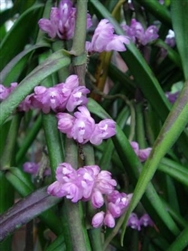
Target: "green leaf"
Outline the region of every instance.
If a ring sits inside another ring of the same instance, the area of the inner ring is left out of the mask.
[[[66,247],[64,239],[64,237],[65,236],[61,235],[57,237],[50,245],[47,249],[44,250],[46,251],[66,251]]]
[[[1,81],[5,87],[10,85],[10,83],[15,82],[17,81],[25,66],[31,54],[32,53],[38,49],[40,49],[44,47],[49,47],[49,45],[45,44],[39,44],[37,45],[32,46],[29,48],[24,50],[14,57],[4,68],[0,73],[1,79]]]
[[[170,13],[166,7],[165,5],[162,5],[158,2],[160,1],[152,0],[136,0],[136,1],[152,14],[159,20],[163,23],[167,25],[170,29],[171,27],[171,17]]]
[[[172,23],[175,34],[176,42],[177,46],[182,62],[183,69],[185,78],[185,80],[188,80],[188,24],[187,26],[188,20],[188,0],[179,1],[175,0],[172,0],[171,3],[171,11]]]
[[[181,251],[185,249],[183,248],[187,248],[188,244],[188,227],[186,228],[185,228],[177,238],[170,246],[167,250],[168,251]]]
[[[0,105],[0,110],[3,111],[0,115],[0,126],[2,125],[11,113],[28,94],[32,91],[35,86],[39,85],[41,81],[53,73],[62,68],[70,64],[70,56],[62,50],[58,51],[58,52],[54,53],[44,62],[32,71],[19,85],[8,97],[7,99],[3,101]]]
[[[44,187],[34,192],[23,200],[21,200],[17,203],[4,214],[0,216],[0,224],[1,230],[0,241],[4,239],[7,235],[11,234],[15,229],[25,224],[40,214],[59,202],[60,200],[61,199],[48,195],[46,191],[46,187]],[[59,230],[58,227],[59,223],[56,217],[54,219],[53,214],[51,216],[49,213],[48,217],[52,216],[51,220],[49,217],[48,221],[55,220],[56,226],[54,227],[58,228],[54,231],[56,232],[60,232],[61,227],[59,225]],[[48,212],[41,217],[46,217]]]
[[[50,160],[50,164],[52,172],[53,177],[55,177],[55,172],[57,167],[60,163],[64,162],[64,158],[63,153],[60,137],[60,133],[57,128],[57,120],[54,114],[44,114],[43,117],[43,125],[45,136],[46,141],[48,149],[49,158]],[[52,129],[53,127],[53,131]]]
[[[0,70],[2,70],[10,60],[23,50],[25,45],[30,43],[30,40],[34,38],[31,37],[36,35],[35,34],[36,29],[38,30],[37,24],[38,20],[42,14],[43,6],[42,4],[39,4],[32,7],[26,11],[20,16],[11,29],[7,34],[3,40],[0,47]]]
[[[184,167],[178,163],[169,159],[165,158],[164,157],[159,165],[159,166],[158,170],[163,172],[167,174],[186,186],[188,186],[188,171],[186,167]]]
[[[29,179],[28,175],[18,168],[14,167],[13,167],[7,172],[6,173],[6,177],[7,179],[21,196],[26,196],[31,193],[34,189],[34,185],[32,184],[30,179]]]

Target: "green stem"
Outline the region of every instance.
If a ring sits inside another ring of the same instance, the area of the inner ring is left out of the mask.
[[[86,32],[87,14],[87,0],[77,0],[77,5],[76,22],[74,34],[73,45],[71,50],[74,55],[77,56],[81,55],[84,51],[85,53],[85,44]]]
[[[81,202],[73,203],[69,200],[65,200],[64,204],[62,208],[64,213],[63,215],[66,222],[64,225],[67,228],[66,231],[69,235],[66,239],[67,250],[78,251],[76,250],[85,251],[90,251],[91,249],[89,240],[88,236],[84,222],[84,217]],[[87,0],[77,0],[77,4],[76,21],[75,31],[73,41],[73,45],[71,50],[71,54],[74,55],[73,59],[74,73],[78,75],[80,85],[85,85],[85,65],[86,61],[85,48],[86,26],[87,14]],[[65,145],[65,161],[70,164],[73,168],[77,169],[78,165],[77,146],[73,140],[67,138]]]
[[[15,115],[11,123],[11,124],[8,135],[4,149],[3,156],[1,162],[1,166],[2,170],[6,170],[10,168],[13,165],[14,161],[14,156],[15,156],[14,152],[17,139],[19,126],[21,121],[22,113],[19,113]]]
[[[85,84],[85,76],[86,68],[87,56],[85,52],[85,43],[86,33],[87,13],[87,0],[77,0],[77,8],[76,23],[74,36],[73,41],[73,45],[71,51],[71,53],[76,57],[73,57],[73,65],[75,74],[77,74],[79,79],[79,84],[84,86]]]
[[[52,174],[54,179],[57,166],[64,161],[63,151],[61,143],[61,141],[58,129],[57,128],[57,119],[56,119],[54,114],[50,113],[48,114],[43,114],[42,118],[43,122],[43,125],[48,152]],[[53,131],[52,129],[53,127]]]
[[[140,148],[144,148],[146,147],[145,142],[145,134],[144,127],[143,110],[143,104],[141,103],[139,103],[135,105],[136,117],[136,137],[137,141],[139,144]]]
[[[22,144],[21,148],[19,150],[16,155],[16,163],[19,163],[25,155],[32,143],[35,139],[38,133],[41,128],[42,123],[42,119],[41,116],[39,116],[30,130],[29,130],[27,135],[25,139]]]
[[[85,251],[89,251],[91,250],[89,240],[87,234],[86,227],[84,223],[84,215],[83,215],[81,202],[75,203],[73,203],[69,200],[65,200],[63,207],[63,209],[66,214],[64,217],[66,216],[67,220],[67,224],[68,230],[70,236],[69,236],[68,240],[66,239],[67,250],[77,251],[78,250]],[[67,138],[66,141],[66,146],[65,144],[66,152],[65,161],[70,164],[73,168],[77,169],[77,146],[73,140]]]

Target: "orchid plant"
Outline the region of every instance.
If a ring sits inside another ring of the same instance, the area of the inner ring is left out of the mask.
[[[188,0],[182,2],[174,0],[165,1],[123,0],[68,0],[44,1],[34,0],[32,1],[12,1],[12,6],[0,13],[1,48],[0,83],[0,210],[0,250],[55,251],[108,251],[113,250],[142,251],[186,251],[188,247],[188,213],[187,209],[188,163],[187,153],[188,149],[187,124],[188,120],[188,25]],[[7,28],[7,23],[13,20],[11,29]]]

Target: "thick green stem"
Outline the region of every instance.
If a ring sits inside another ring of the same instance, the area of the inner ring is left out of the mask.
[[[77,5],[76,20],[76,24],[74,34],[73,44],[72,49],[73,54],[77,56],[81,55],[85,50],[85,44],[86,32],[87,14],[87,0],[77,0]]]
[[[87,234],[86,227],[84,223],[84,215],[83,215],[81,202],[75,203],[71,202],[71,201],[66,199],[63,206],[64,214],[65,212],[64,219],[64,221],[66,216],[66,219],[67,223],[65,226],[69,229],[67,229],[69,233],[69,238],[66,238],[67,251],[68,250],[76,251],[78,250],[83,251],[87,251],[91,250]],[[71,139],[66,138],[66,152],[65,161],[70,164],[73,168],[77,169],[77,146],[75,142]]]
[[[84,223],[84,217],[81,202],[76,203],[72,203],[71,201],[66,199],[62,209],[63,209],[64,215],[63,213],[65,224],[64,222],[64,226],[68,232],[69,236],[67,236],[66,241],[67,250],[78,251],[76,250],[83,251],[90,251],[91,249],[86,227]],[[78,75],[80,85],[85,85],[85,64],[86,60],[85,49],[86,25],[87,15],[87,0],[78,0],[77,3],[76,21],[75,32],[73,40],[73,46],[71,52],[72,55],[74,55],[73,59],[74,73]],[[65,146],[65,161],[70,164],[71,164],[73,168],[77,169],[78,165],[77,146],[73,140],[67,138]]]
[[[77,74],[79,79],[79,84],[81,85],[85,85],[85,74],[86,68],[87,56],[85,52],[85,43],[86,33],[87,13],[87,0],[77,0],[77,10],[76,21],[75,32],[73,41],[73,45],[71,51],[72,54],[76,56],[74,57],[73,58],[73,65],[75,74]]]

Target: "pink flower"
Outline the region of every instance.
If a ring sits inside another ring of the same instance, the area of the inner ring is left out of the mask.
[[[57,181],[58,181],[63,184],[65,183],[75,181],[73,180],[77,179],[77,173],[75,169],[68,163],[65,162],[60,164],[59,165],[56,170],[56,177]]]
[[[79,201],[82,197],[82,191],[79,186],[79,185],[76,184],[76,181],[75,183],[71,182],[66,182],[68,183],[63,184],[61,188],[62,193],[62,197],[64,196],[68,199],[69,199],[73,202],[75,203]]]
[[[81,106],[79,107],[78,108],[79,112],[76,112],[74,113],[75,119],[72,129],[72,135],[73,139],[77,141],[82,144],[83,144],[89,141],[92,133],[94,131],[95,123],[93,119],[90,115],[90,113],[86,107],[82,106]]]
[[[136,155],[138,155],[139,151],[139,144],[136,142],[133,141],[129,144],[131,144],[131,146],[133,149]]]
[[[139,146],[138,143],[133,141],[133,142],[130,143],[135,153],[138,157],[141,162],[142,162],[146,161],[149,156],[152,149],[153,148],[148,147],[150,148],[140,149],[139,150]]]
[[[129,42],[128,38],[125,36],[119,35],[115,35],[114,33],[114,29],[113,27],[107,19],[102,19],[95,30],[93,37],[91,42],[86,41],[86,50],[89,52],[98,52],[115,50],[120,51],[125,51],[126,49],[125,45],[123,44],[128,44]]]
[[[60,182],[56,181],[53,183],[49,186],[48,185],[47,192],[47,193],[52,195],[56,197],[60,197],[60,198],[64,196],[64,191],[62,191],[62,184]]]
[[[83,106],[79,106],[81,107],[78,107],[78,111],[74,113],[74,116],[64,113],[59,113],[57,114],[58,122],[58,128],[61,132],[66,133],[67,137],[72,138],[78,142],[82,144],[84,144],[89,141],[93,144],[97,145],[101,143],[103,139],[106,139],[111,137],[116,134],[115,125],[116,125],[114,121],[110,119],[106,119],[102,120],[99,124],[95,124],[95,122],[91,116],[89,111],[88,111],[87,107]],[[71,110],[75,104],[73,102],[69,104],[72,106]],[[81,100],[77,102],[83,102],[83,98],[80,98],[82,99]]]
[[[140,219],[139,222],[141,227],[142,226],[146,227],[149,226],[153,226],[154,224],[149,215],[148,214],[144,214]]]
[[[138,218],[136,214],[134,213],[132,213],[129,218],[128,221],[127,227],[128,226],[129,226],[133,229],[135,229],[139,231],[140,231],[140,223]]]
[[[4,87],[1,83],[0,86],[0,101],[2,101],[8,97],[9,93],[9,91],[7,87]]]
[[[105,215],[104,220],[104,225],[108,226],[109,228],[113,228],[115,225],[115,220],[111,213],[108,211],[107,212]]]
[[[86,97],[86,93],[87,95],[90,91],[87,88],[83,86],[79,86],[79,82],[78,77],[77,75],[71,75],[66,79],[65,83],[61,83],[57,85],[56,86],[61,94],[62,98],[61,102],[63,103],[58,107],[58,110],[64,110],[65,108],[70,112],[71,112],[78,106],[87,104],[88,100]]]
[[[36,174],[38,172],[39,166],[39,165],[34,162],[26,162],[23,164],[23,168],[24,172],[26,172],[32,174]]]
[[[175,100],[176,101],[178,97],[180,92],[178,91],[174,93],[167,92],[166,94],[165,92],[165,94],[169,101],[169,102],[173,104],[174,102],[175,104]]]
[[[19,111],[23,111],[27,112],[28,111],[32,108],[33,108],[34,95],[33,93],[29,95],[19,104],[18,109]]]
[[[113,178],[112,180],[111,173],[108,171],[106,171],[102,170],[98,175],[96,181],[96,185],[95,187],[103,194],[109,194],[113,192],[114,191],[114,187],[118,184],[117,183]]]
[[[11,83],[10,87],[6,87],[1,84],[0,85],[0,101],[2,101],[8,97],[11,92],[15,89],[18,84],[19,83],[14,82],[12,83]]]
[[[72,112],[77,106],[82,105],[86,105],[88,101],[87,97],[86,99],[86,93],[87,95],[90,91],[86,88],[83,86],[79,86],[75,88],[71,93],[68,100],[66,105],[66,109],[70,112]]]
[[[33,103],[34,107],[42,109],[43,112],[45,113],[49,113],[50,109],[51,109],[55,111],[61,103],[61,95],[58,89],[59,88],[53,87],[47,88],[43,86],[38,86],[34,88],[34,101]]]
[[[78,177],[81,177],[81,183],[80,183],[83,190],[83,199],[86,200],[90,199],[92,194],[94,185],[95,185],[95,181],[97,176],[100,171],[100,168],[98,166],[94,165],[92,166],[86,166],[82,167],[77,170]]]
[[[149,148],[139,150],[138,156],[141,162],[142,162],[146,161],[149,156],[152,149],[152,148],[149,147]]]
[[[103,139],[106,139],[111,137],[115,135],[116,133],[116,124],[113,120],[109,119],[104,119],[99,123],[95,125],[95,128],[91,136],[90,141],[92,144],[97,145],[101,144]]]
[[[156,26],[153,25],[149,26],[145,31],[141,23],[137,22],[136,19],[132,19],[131,22],[130,26],[126,25],[122,25],[122,27],[124,30],[126,34],[134,43],[136,42],[139,44],[145,45],[157,39],[158,37],[158,33],[157,35],[158,29]]]
[[[120,216],[122,212],[120,207],[117,205],[111,202],[109,203],[108,204],[108,209],[111,214],[114,218],[116,218]]]
[[[59,38],[63,40],[68,40],[72,38],[74,34],[75,23],[76,13],[76,8],[72,7],[72,2],[69,0],[61,0],[58,8],[56,7],[52,7],[50,15],[50,19],[46,19],[44,18],[40,19],[38,23],[40,28],[43,32],[45,32],[52,38],[58,37]],[[91,25],[91,17],[88,13],[87,18],[87,27],[88,29]]]
[[[91,201],[92,205],[94,208],[98,208],[102,207],[104,203],[104,199],[101,192],[99,190],[95,189],[92,194],[91,197]]]
[[[121,193],[116,190],[115,189],[112,193],[107,196],[108,203],[107,205],[108,209],[113,216],[115,218],[116,218],[120,216],[124,213],[128,206],[132,197],[132,194],[128,194],[128,195],[124,193]]]
[[[72,129],[74,122],[75,118],[71,115],[67,113],[58,113],[56,116],[58,120],[58,128],[61,132],[66,134],[68,138],[71,138],[72,136]]]
[[[97,228],[103,225],[104,217],[105,213],[102,211],[100,212],[99,212],[93,216],[92,221],[92,226],[95,228]]]

